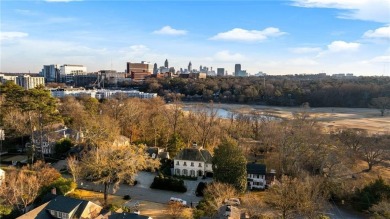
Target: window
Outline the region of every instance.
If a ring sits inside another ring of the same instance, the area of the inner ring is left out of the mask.
[[[202,167],[202,165],[203,164],[199,163],[198,167]]]
[[[183,166],[187,166],[185,161],[183,165]]]
[[[194,166],[194,162],[191,162],[191,166],[193,167]]]
[[[190,170],[190,175],[193,177],[195,177],[195,170]]]
[[[54,216],[55,216],[55,211],[54,210],[50,210],[51,215]]]
[[[177,165],[179,166],[179,161],[177,161],[176,164]]]
[[[184,170],[182,171],[184,176],[187,176],[188,175],[188,171],[186,169],[182,169]]]
[[[175,172],[176,175],[180,175],[180,169],[176,169]]]
[[[61,216],[61,218],[66,219],[67,219],[67,213],[63,213],[62,211]]]

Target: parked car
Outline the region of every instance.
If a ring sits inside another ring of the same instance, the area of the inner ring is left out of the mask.
[[[187,206],[187,202],[186,201],[179,198],[171,197],[169,203],[174,203],[175,202],[180,203],[185,206]]]
[[[228,205],[237,206],[241,204],[239,199],[237,198],[228,198],[230,199],[225,199],[224,203]]]

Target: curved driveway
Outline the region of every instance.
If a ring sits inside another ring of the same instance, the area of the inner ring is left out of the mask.
[[[194,204],[200,201],[203,197],[195,197],[195,191],[197,186],[199,182],[211,182],[211,179],[193,181],[191,180],[184,180],[187,189],[187,193],[181,193],[170,191],[161,190],[155,189],[151,189],[150,186],[153,180],[157,173],[141,172],[140,171],[136,179],[139,182],[134,186],[127,185],[125,184],[121,184],[118,190],[114,193],[111,187],[108,193],[113,194],[120,196],[129,195],[132,200],[143,200],[153,202],[162,203],[166,203],[173,197],[179,198],[185,200],[190,205],[192,201]],[[96,185],[90,182],[83,181],[79,183],[78,188],[82,188],[88,190],[96,191],[100,192],[104,189],[102,185]]]

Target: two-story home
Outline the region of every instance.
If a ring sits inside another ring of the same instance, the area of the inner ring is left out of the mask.
[[[16,219],[152,219],[152,217],[141,215],[139,213],[122,213],[112,212],[105,210],[100,206],[92,202],[84,200],[62,196],[57,196],[55,195],[51,201],[47,202],[28,212],[24,214]]]
[[[91,219],[95,218],[100,215],[101,211],[102,211],[102,207],[92,202],[73,198],[62,196],[57,196],[50,201],[27,213],[17,218],[18,219],[25,219],[29,218],[42,219],[87,219]]]
[[[246,166],[247,172],[247,177],[248,189],[252,190],[253,189],[264,189],[268,186],[272,184],[275,178],[275,170],[271,170],[270,173],[267,173],[265,164],[249,163],[248,162]]]
[[[65,126],[59,125],[55,130],[49,131],[43,131],[41,134],[39,131],[35,131],[33,134],[32,142],[35,146],[35,150],[36,149],[38,153],[42,153],[44,155],[50,155],[55,153],[54,146],[56,142],[64,138],[75,138],[78,136],[78,132],[76,132],[73,130]],[[30,143],[27,147],[31,147]],[[42,145],[41,142],[41,138],[42,140]]]
[[[212,169],[212,157],[209,151],[197,146],[195,143],[192,148],[187,148],[183,149],[178,153],[174,159],[174,175],[179,175],[196,177],[200,176],[207,176],[212,175],[213,170]]]

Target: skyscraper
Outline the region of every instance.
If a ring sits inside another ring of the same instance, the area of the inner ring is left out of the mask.
[[[158,72],[158,70],[157,63],[154,63],[153,74],[157,74]]]
[[[42,76],[44,77],[46,82],[60,82],[60,66],[55,64],[51,64],[53,65],[44,65],[42,70],[41,75]]]
[[[224,68],[217,68],[217,76],[224,76],[225,71]]]
[[[241,64],[235,64],[235,72],[234,70],[235,76],[238,76],[241,71]]]
[[[164,65],[164,67],[168,68],[169,67],[168,62],[168,60],[166,58]]]
[[[192,64],[190,60],[188,67],[188,71],[191,72],[192,70]]]

